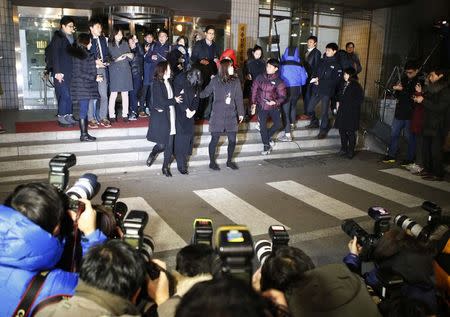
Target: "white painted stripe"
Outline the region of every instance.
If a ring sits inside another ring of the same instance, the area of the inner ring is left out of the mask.
[[[142,197],[131,197],[127,198],[122,198],[118,200],[123,202],[128,205],[128,210],[139,210],[146,211],[149,216],[149,222],[145,229],[145,233],[150,235],[153,239],[155,243],[155,252],[159,252],[164,251],[182,248],[188,244],[170,227]]]
[[[197,190],[193,192],[236,224],[246,225],[249,229],[252,235],[257,235],[267,233],[269,226],[279,224],[283,225],[280,222],[264,213],[250,204],[238,197],[224,188],[213,188],[215,189]],[[288,230],[290,228],[284,225]]]
[[[320,210],[325,213],[341,220],[356,217],[368,215],[360,210],[340,201],[312,189],[296,182],[289,180],[285,181],[266,183],[270,186],[303,202]]]
[[[389,169],[384,169],[379,171],[386,173],[406,179],[411,181],[429,186],[435,188],[445,191],[450,192],[450,182],[444,181],[431,181],[423,180],[420,176],[414,175],[410,172],[406,170],[398,168],[393,168]]]
[[[367,180],[351,174],[341,174],[337,175],[330,175],[329,177],[349,185],[370,193],[381,197],[385,199],[393,201],[407,207],[416,207],[421,205],[424,199],[416,197],[389,187]]]

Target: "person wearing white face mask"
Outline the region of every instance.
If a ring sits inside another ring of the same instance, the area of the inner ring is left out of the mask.
[[[171,76],[171,70],[168,62],[164,61],[157,64],[155,71],[155,76],[151,88],[151,95],[152,101],[150,105],[151,118],[147,135],[148,140],[156,143],[146,162],[149,167],[154,163],[158,154],[164,151],[164,159],[162,169],[162,173],[168,177],[173,177],[169,169],[169,164],[172,157],[174,145],[174,137],[176,133],[175,110],[175,104],[180,104],[183,100],[182,96],[174,96],[172,85],[169,80]]]
[[[215,155],[216,149],[220,136],[225,132],[228,138],[227,159],[226,166],[234,170],[239,168],[232,160],[233,155],[236,144],[236,136],[238,129],[238,120],[240,124],[244,117],[244,113],[243,98],[240,81],[235,73],[232,60],[228,59],[223,59],[220,63],[218,75],[212,79],[208,85],[200,94],[200,98],[205,98],[213,94],[214,98],[209,124],[209,130],[211,133],[211,140],[209,146],[209,154],[210,162],[209,167],[213,170],[221,170],[215,160]]]

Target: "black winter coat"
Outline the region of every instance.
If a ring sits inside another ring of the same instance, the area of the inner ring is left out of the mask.
[[[130,52],[134,54],[133,58],[130,62],[132,74],[133,77],[142,77],[144,72],[144,51],[141,45],[137,44],[135,48],[135,49],[130,50],[132,51]]]
[[[447,131],[448,127],[447,117],[450,110],[450,86],[449,82],[441,79],[437,82],[428,86],[425,88],[423,105],[425,110],[424,112],[423,135],[428,136],[444,135]]]
[[[247,61],[246,65],[245,70],[244,70],[246,74],[250,74],[252,76],[252,80],[254,80],[260,75],[265,73],[266,71],[266,64],[262,58],[258,59],[251,59]]]
[[[197,110],[199,105],[199,92],[195,88],[191,86],[186,77],[186,73],[183,73],[175,77],[174,82],[174,96],[182,96],[183,102],[175,106],[176,112],[176,130],[177,134],[188,135],[194,135],[194,117],[190,118],[187,118],[186,113],[186,109]]]
[[[316,48],[315,48],[307,55],[307,57],[305,53],[304,66],[306,71],[307,71],[309,78],[311,78],[311,76],[314,72],[321,59],[321,52]]]
[[[74,46],[69,49],[72,59],[73,68],[72,73],[72,79],[70,88],[72,100],[77,101],[85,99],[96,99],[100,98],[98,91],[98,83],[96,82],[97,72],[94,54],[90,53],[86,48],[79,46]]]
[[[69,85],[72,77],[72,56],[69,52],[71,45],[65,34],[62,30],[59,30],[54,33],[51,43],[52,69],[53,67],[52,73],[55,74],[60,73],[64,74],[64,82]]]
[[[214,93],[214,98],[209,123],[209,132],[238,132],[238,116],[244,116],[243,97],[240,80],[237,78],[228,82],[222,82],[217,75],[212,79],[208,85],[200,94],[200,98],[205,98]],[[228,95],[231,99],[229,104],[225,103]]]
[[[414,108],[414,102],[412,98],[415,93],[415,87],[419,81],[416,75],[413,79],[409,79],[406,77],[402,78],[401,83],[403,87],[403,91],[396,91],[394,96],[398,99],[398,103],[396,107],[395,114],[395,118],[399,120],[411,120]]]
[[[332,97],[336,95],[337,86],[339,82],[342,77],[342,69],[335,56],[331,57],[325,57],[321,59],[317,67],[312,76],[312,78],[317,77],[319,78],[318,93],[319,96],[327,96]]]
[[[151,95],[152,101],[150,107],[151,118],[149,121],[149,128],[147,134],[147,140],[157,143],[162,144],[169,144],[170,126],[170,117],[169,106],[176,106],[176,102],[174,98],[168,99],[168,94],[167,89],[163,81],[154,80],[151,85]],[[162,112],[157,111],[162,109]]]
[[[345,81],[341,83],[337,99],[339,102],[339,106],[336,118],[335,124],[335,128],[342,129],[348,131],[355,131],[359,129],[359,126],[361,107],[364,100],[364,92],[361,86],[358,82],[354,80],[350,80],[347,87],[345,87]]]

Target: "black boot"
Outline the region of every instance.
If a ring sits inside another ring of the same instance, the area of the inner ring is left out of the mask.
[[[153,150],[149,155],[147,160],[146,163],[149,168],[155,161],[157,157],[157,154],[153,153]]]
[[[80,133],[81,133],[80,137],[80,141],[82,142],[86,141],[87,142],[92,142],[96,140],[96,138],[88,134],[88,123],[87,119],[81,119],[80,117],[79,121]]]
[[[163,175],[165,175],[167,177],[172,177],[172,175],[168,167],[163,167],[162,170]]]

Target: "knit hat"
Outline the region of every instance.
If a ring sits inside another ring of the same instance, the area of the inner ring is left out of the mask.
[[[343,264],[330,264],[306,272],[303,279],[299,282],[298,286],[286,292],[289,308],[293,317],[335,317],[350,316],[381,317],[377,307],[371,298],[362,279],[357,275],[353,273]]]

